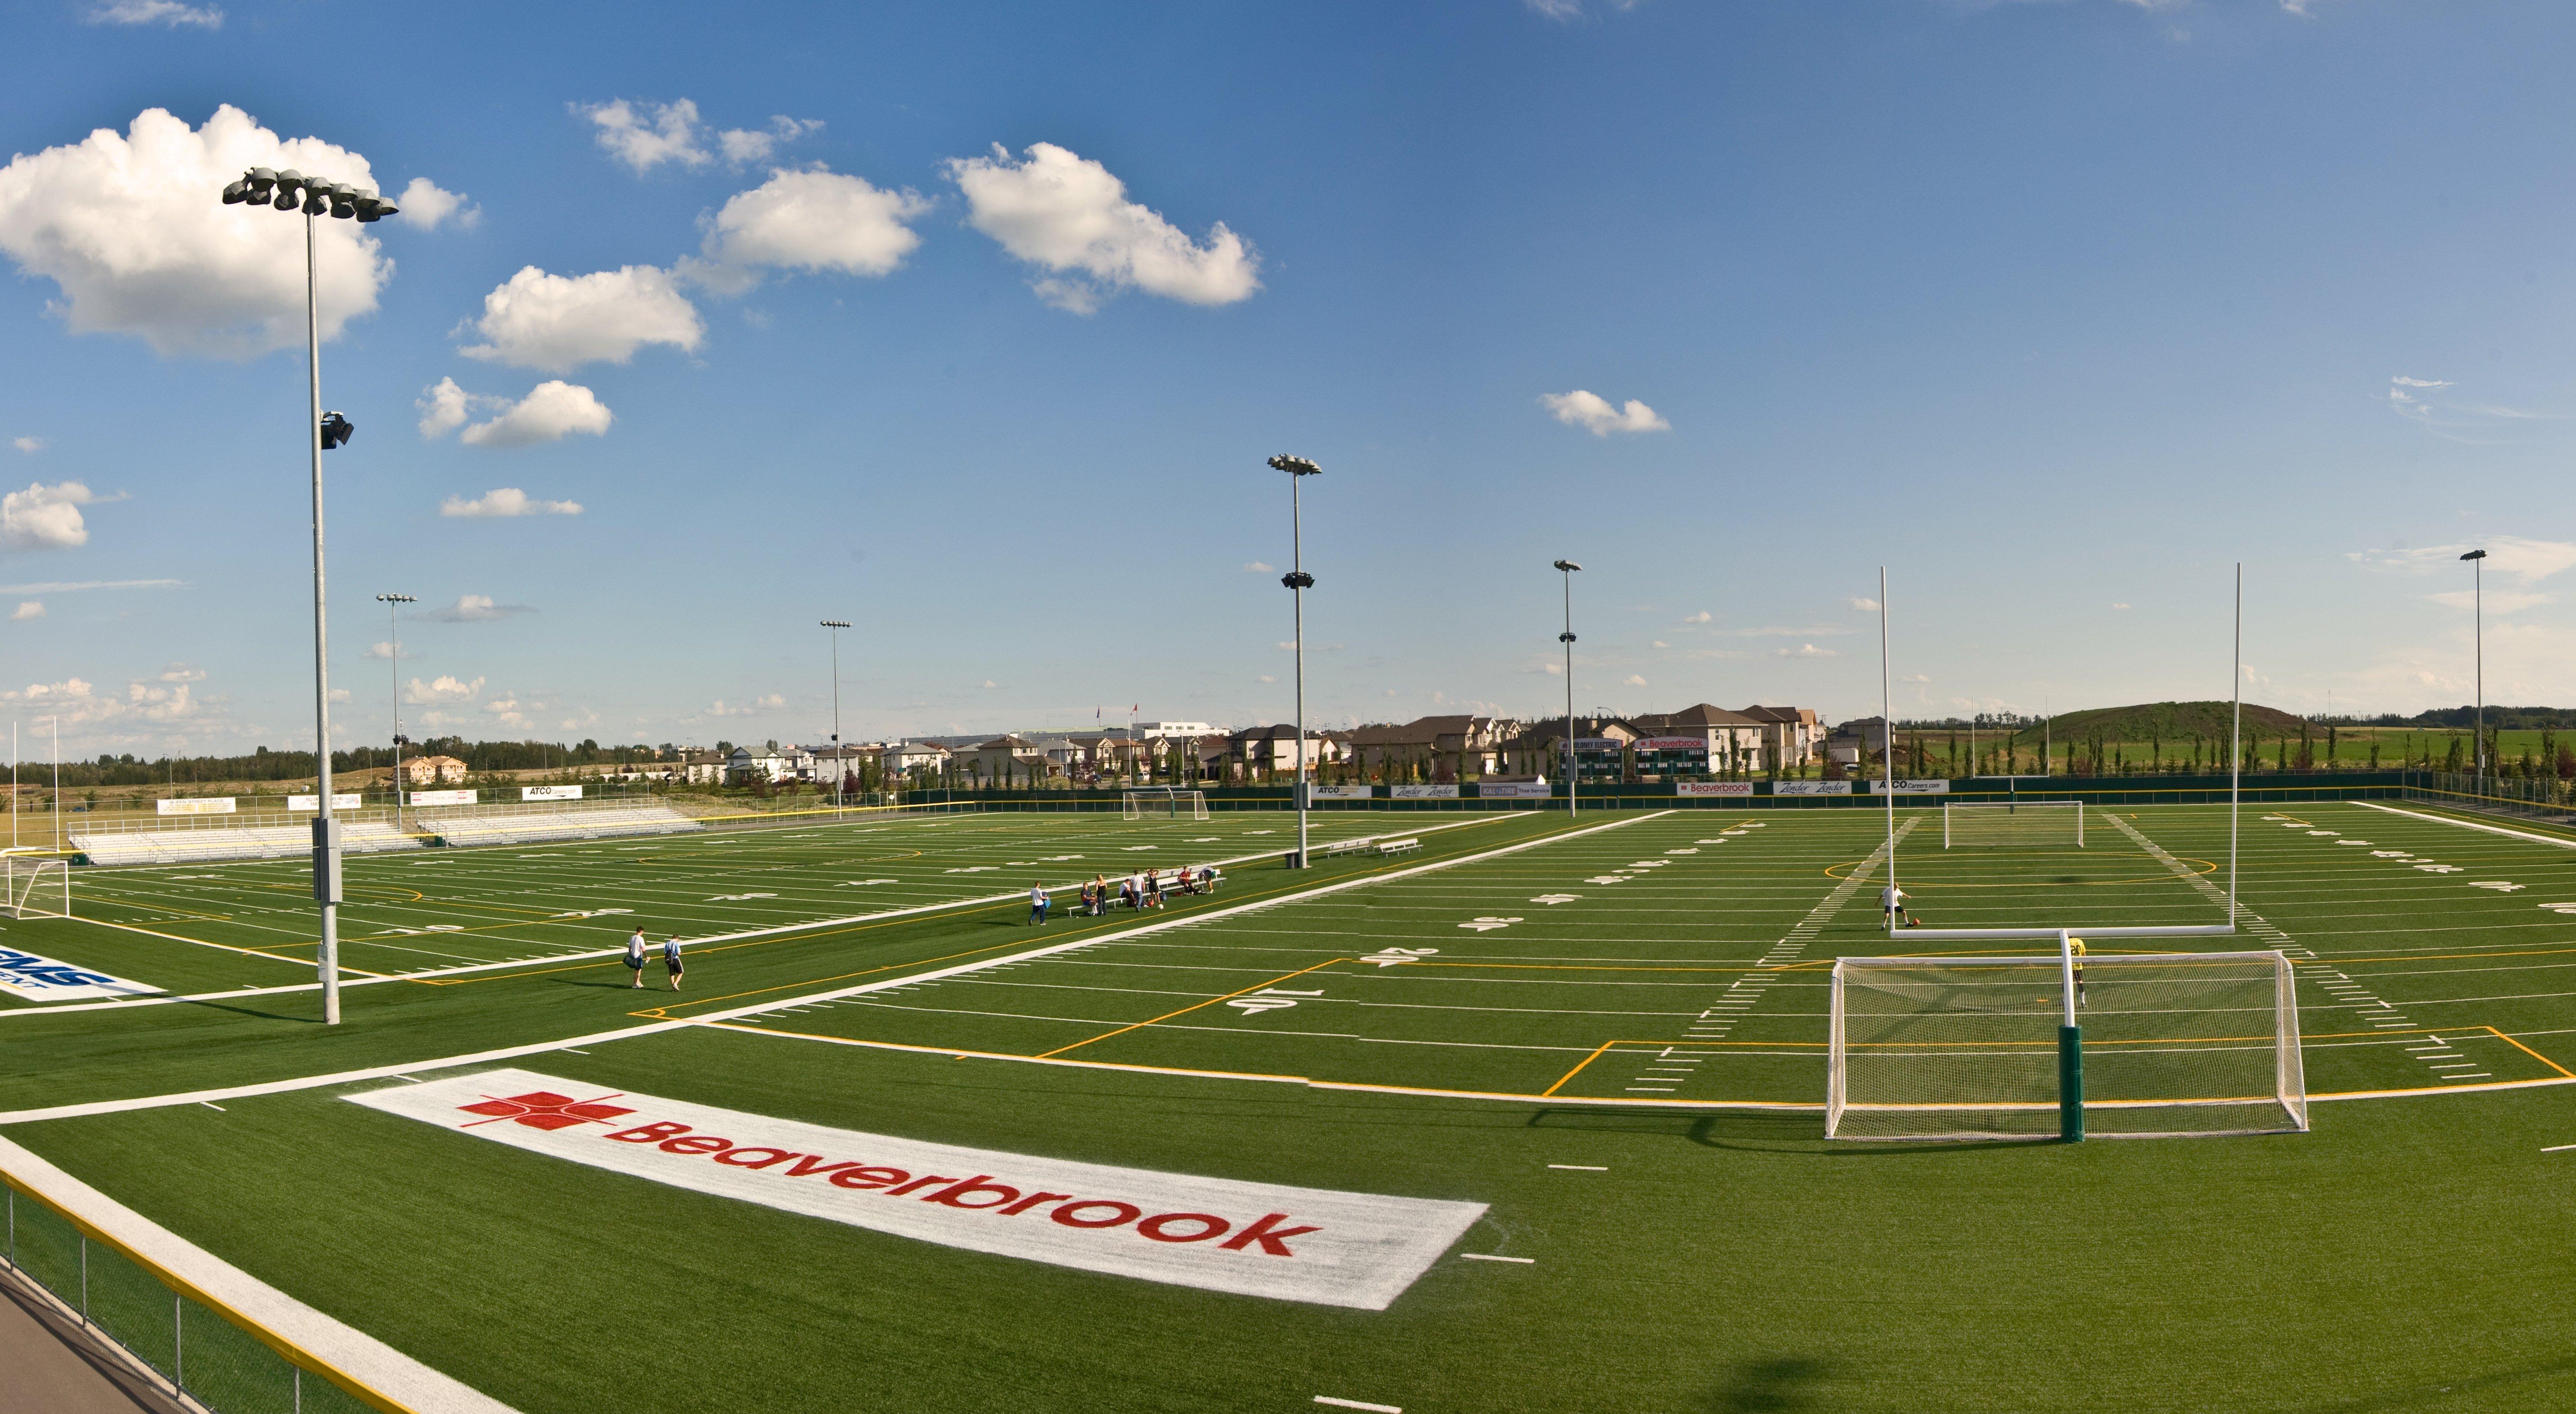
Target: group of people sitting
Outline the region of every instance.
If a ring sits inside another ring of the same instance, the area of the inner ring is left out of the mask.
[[[1213,894],[1223,875],[1215,866],[1205,865],[1170,871],[1148,869],[1126,876],[1114,886],[1101,875],[1080,887],[1078,909],[1081,916],[1104,916],[1114,903],[1138,910],[1162,908],[1167,894]],[[1042,883],[1030,889],[1031,924],[1044,925],[1052,899]]]

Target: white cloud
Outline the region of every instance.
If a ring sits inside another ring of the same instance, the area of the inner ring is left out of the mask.
[[[1275,570],[1275,566],[1264,562],[1254,561],[1243,564],[1243,569],[1247,572],[1267,573]]]
[[[398,219],[426,231],[434,230],[451,220],[461,229],[471,229],[480,223],[480,207],[468,205],[464,194],[445,191],[426,177],[415,177],[395,199],[400,211]]]
[[[2129,603],[2121,602],[2114,602],[2110,606],[2113,610],[2120,611],[2127,611],[2132,607]]]
[[[22,436],[12,439],[14,448],[24,454],[33,454],[42,450],[46,444],[43,439],[32,436]]]
[[[439,384],[426,389],[414,406],[422,413],[417,428],[423,439],[434,439],[454,430],[469,419],[473,396],[468,394],[450,377],[443,377]]]
[[[1851,596],[1846,601],[1849,607],[1857,611],[1870,612],[1878,612],[1882,606],[1876,599],[1864,596]]]
[[[1585,16],[1584,0],[1525,0],[1526,8],[1544,18],[1562,23],[1570,23]],[[1623,12],[1633,9],[1643,0],[1606,0],[1608,8]]]
[[[417,656],[407,651],[398,651],[391,641],[378,641],[369,647],[362,656],[366,658],[379,660],[410,659]]]
[[[1662,640],[1650,640],[1650,646],[1656,649],[1668,649],[1670,644]]]
[[[1622,680],[1625,685],[1637,687],[1645,687],[1648,681],[1641,676],[1632,674]]]
[[[2483,592],[2484,608],[2503,614],[2554,602],[2554,596],[2549,594],[2501,589]],[[2476,591],[2464,589],[2436,593],[2427,597],[2431,602],[2456,609],[2469,610],[2478,608]]]
[[[1776,656],[1791,658],[1821,658],[1841,656],[1836,650],[1825,649],[1808,642],[1795,648],[1782,648],[1774,651]]]
[[[1897,680],[1912,684],[1928,684],[1931,680],[1928,675],[1918,674],[1900,676]]]
[[[225,12],[212,5],[193,6],[174,0],[105,0],[87,11],[82,18],[88,23],[127,26],[161,24],[170,27],[221,28]]]
[[[578,502],[531,499],[519,488],[498,488],[472,500],[452,496],[442,503],[440,514],[444,517],[467,518],[491,518],[542,515],[580,515],[583,508]]]
[[[186,582],[178,579],[139,579],[133,580],[68,582],[56,581],[0,585],[0,593],[49,593],[109,589],[183,587]]]
[[[694,306],[678,290],[670,272],[651,266],[631,266],[574,277],[555,276],[531,265],[485,296],[483,315],[471,325],[487,342],[461,349],[469,357],[560,373],[597,360],[624,364],[644,345],[665,344],[693,352],[703,337],[703,324]]]
[[[1563,676],[1566,670],[1561,663],[1551,660],[1541,662],[1540,671],[1546,675],[1553,676]]]
[[[454,605],[428,612],[427,617],[440,622],[482,622],[498,620],[534,611],[530,606],[497,604],[489,595],[464,594]]]
[[[31,684],[23,690],[0,691],[0,703],[21,704],[33,715],[58,716],[66,726],[121,721],[179,725],[199,717],[202,711],[188,684],[158,688],[138,679],[130,682],[124,694],[98,692],[92,683],[72,676],[61,682]]]
[[[1032,285],[1044,301],[1073,313],[1090,314],[1106,299],[1130,287],[1195,305],[1223,305],[1244,300],[1260,288],[1258,254],[1222,222],[1213,223],[1203,247],[1154,211],[1126,199],[1124,184],[1101,164],[1043,141],[1025,149],[1026,161],[1016,162],[997,144],[991,157],[949,160],[946,170],[967,198],[970,224],[1001,244],[1015,258],[1054,274]]]
[[[214,195],[252,166],[287,168],[364,188],[375,184],[366,158],[318,139],[283,140],[237,108],[224,104],[198,130],[158,107],[138,114],[125,135],[101,128],[80,143],[15,157],[0,173],[0,245],[24,275],[53,280],[62,294],[55,307],[72,331],[135,334],[161,353],[243,358],[305,342],[304,222],[265,208],[220,205]],[[350,319],[370,313],[394,268],[364,223],[325,220],[316,224],[322,336],[334,339]]]
[[[197,682],[206,680],[208,674],[204,669],[194,667],[181,663],[175,663],[158,675],[160,681],[174,683]]]
[[[640,174],[668,162],[695,169],[716,160],[709,141],[728,163],[738,166],[766,160],[780,144],[820,129],[823,122],[774,115],[766,129],[712,129],[703,122],[695,102],[683,97],[669,104],[633,103],[623,99],[573,110],[593,122],[598,143],[616,159]]]
[[[2348,553],[2346,557],[2367,567],[2424,574],[2457,572],[2465,576],[2471,567],[2459,562],[2460,555],[2480,547],[2489,551],[2484,568],[2526,586],[2576,567],[2576,543],[2533,540],[2512,536],[2498,536],[2475,543],[2456,543],[2408,549],[2373,549]]]
[[[87,543],[88,533],[79,506],[100,501],[82,482],[66,481],[50,487],[35,482],[23,491],[12,491],[0,497],[0,548],[17,549],[73,548]]]
[[[782,694],[771,694],[756,697],[749,702],[729,705],[725,700],[715,700],[700,716],[705,717],[743,717],[784,710],[786,705]]]
[[[487,679],[479,676],[468,682],[449,675],[441,675],[426,684],[419,678],[411,679],[405,701],[415,704],[453,703],[473,700],[480,693]]]
[[[1257,681],[1266,684],[1275,684],[1278,680],[1274,675],[1266,674],[1258,675]],[[1391,691],[1389,695],[1394,695]]]
[[[1711,622],[1713,617],[1709,611],[1699,611],[1683,618],[1681,622],[1688,624],[1705,624]]]
[[[2391,378],[2392,385],[2411,388],[2434,389],[2451,387],[2455,384],[2450,380],[2424,380],[2402,375]]]
[[[36,601],[25,601],[18,604],[10,616],[11,621],[20,622],[32,620],[44,617],[46,610],[43,603]]]
[[[879,276],[893,272],[921,240],[905,222],[927,214],[932,204],[911,190],[878,189],[859,177],[831,172],[819,166],[803,170],[776,170],[764,184],[733,196],[711,220],[703,244],[705,261],[684,261],[682,273],[722,293],[741,293],[755,283],[760,267]]]
[[[1640,400],[1630,399],[1623,406],[1615,407],[1606,399],[1586,390],[1578,389],[1564,394],[1542,394],[1539,400],[1561,423],[1582,428],[1598,437],[1606,437],[1614,433],[1629,434],[1670,430],[1670,424]]]
[[[521,447],[560,440],[570,434],[604,435],[613,420],[610,412],[587,387],[550,379],[535,386],[526,397],[515,403],[503,403],[503,410],[491,420],[466,428],[460,439],[464,444],[497,448]],[[560,513],[578,513],[579,508],[568,503],[545,503]],[[470,514],[479,513],[443,509],[441,514]],[[525,511],[492,511],[484,514],[521,514]]]

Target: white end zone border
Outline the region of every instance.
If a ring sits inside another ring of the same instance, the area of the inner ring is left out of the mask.
[[[50,1119],[125,1112],[275,1094],[385,1078],[413,1079],[415,1073],[524,1057],[646,1035],[945,978],[1304,901],[1339,892],[1490,859],[1657,818],[1674,812],[1666,810],[1545,836],[1471,854],[1343,880],[1286,895],[1178,917],[1116,932],[1007,954],[932,971],[899,973],[881,980],[724,1010],[684,1019],[671,1019],[584,1035],[328,1074],[178,1093],[0,1112],[0,1126]],[[67,1009],[57,1007],[41,1013],[51,1015]]]
[[[185,1294],[294,1349],[307,1369],[335,1371],[396,1407],[422,1414],[516,1414],[515,1410],[375,1338],[285,1294],[152,1221],[21,1146],[0,1137],[0,1170],[70,1215],[93,1234],[180,1283]]]
[[[2352,801],[2345,803],[2398,815],[2572,849],[2576,849],[2576,839],[2544,835],[2445,816],[2398,808],[2367,801]]]

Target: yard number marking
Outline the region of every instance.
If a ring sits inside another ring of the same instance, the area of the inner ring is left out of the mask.
[[[1382,968],[1413,961],[1419,958],[1438,954],[1439,948],[1407,948],[1390,946],[1378,953],[1362,957],[1360,961],[1374,963]]]
[[[1266,988],[1245,996],[1228,1000],[1225,1005],[1243,1010],[1248,1016],[1269,1010],[1289,1008],[1297,1005],[1297,998],[1321,997],[1322,989],[1306,991],[1272,988]]]
[[[1516,917],[1481,916],[1472,921],[1460,923],[1458,927],[1482,932],[1505,927],[1525,920]]]

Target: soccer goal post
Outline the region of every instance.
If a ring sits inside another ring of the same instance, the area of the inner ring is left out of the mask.
[[[1858,1140],[2032,1140],[2085,1137],[2159,1137],[2304,1132],[2309,1123],[2291,969],[2280,951],[1999,957],[1847,957],[1837,961],[1831,981],[1827,1137]]]
[[[1131,821],[1153,818],[1181,818],[1204,821],[1211,818],[1203,791],[1173,787],[1154,787],[1122,791],[1122,818]]]
[[[1980,802],[1944,801],[1943,828],[1944,848],[1973,847],[2084,847],[2084,806],[2079,800]]]
[[[70,886],[68,862],[60,860],[36,860],[12,857],[0,862],[0,913],[12,919],[70,916]]]

